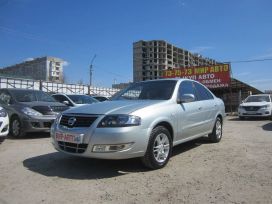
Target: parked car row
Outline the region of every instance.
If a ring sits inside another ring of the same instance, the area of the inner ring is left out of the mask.
[[[49,132],[52,124],[56,118],[59,113],[64,111],[72,107],[93,103],[98,103],[99,101],[92,97],[82,94],[69,95],[61,94],[54,94],[53,97],[46,93],[42,91],[38,90],[24,89],[10,88],[0,89],[0,143],[4,140],[8,133],[14,137],[20,137],[30,132]]]

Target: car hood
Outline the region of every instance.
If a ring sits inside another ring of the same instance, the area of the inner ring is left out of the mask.
[[[95,114],[99,115],[108,114],[129,114],[133,112],[142,108],[160,103],[164,102],[163,101],[143,100],[136,100],[134,101],[106,101],[104,102],[91,104],[73,108],[66,111],[63,113],[69,113],[90,114]]]
[[[272,104],[269,102],[244,102],[246,103],[242,103],[241,106],[262,106]]]
[[[48,102],[38,101],[35,101],[31,102],[21,102],[18,104],[29,107],[43,114],[50,114],[54,112],[61,112],[67,110],[69,107],[61,103],[57,102]]]

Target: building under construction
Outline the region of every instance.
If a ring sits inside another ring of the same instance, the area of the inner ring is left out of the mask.
[[[172,70],[183,67],[184,68],[202,66],[208,66],[212,65],[223,64],[213,59],[204,57],[198,54],[192,53],[187,50],[177,47],[163,40],[159,40],[145,41],[142,40],[137,42],[133,43],[133,81],[135,82],[162,78],[163,74],[166,70]],[[226,112],[235,112],[243,99],[252,94],[259,94],[263,92],[251,86],[236,79],[232,78],[230,80],[229,87],[215,88],[209,88],[216,96],[220,98],[225,102]]]

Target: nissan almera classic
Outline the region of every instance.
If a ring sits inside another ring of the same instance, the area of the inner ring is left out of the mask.
[[[153,80],[136,83],[112,97],[110,101],[88,105],[67,110],[60,114],[55,121],[51,128],[52,143],[58,151],[73,155],[85,157],[105,159],[124,159],[138,157],[143,161],[144,165],[152,169],[156,169],[164,167],[170,158],[173,146],[207,135],[212,142],[219,142],[222,137],[222,130],[223,120],[225,116],[225,109],[223,101],[215,96],[205,87],[201,84],[195,81],[187,79],[163,79],[159,80]]]

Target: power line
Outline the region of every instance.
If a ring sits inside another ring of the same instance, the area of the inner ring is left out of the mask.
[[[259,59],[245,60],[233,61],[229,61],[223,63],[249,63],[253,62],[266,61],[272,61],[272,58],[268,58],[264,59]]]

